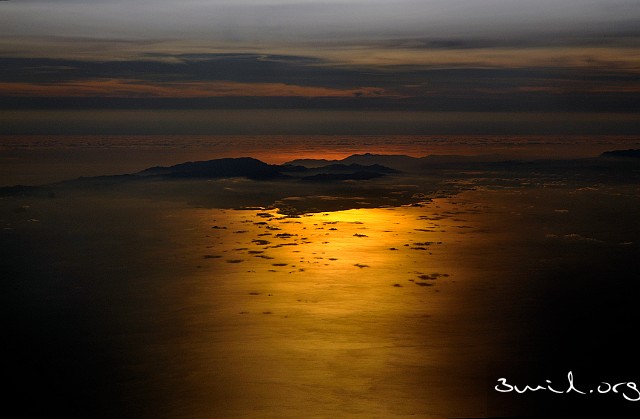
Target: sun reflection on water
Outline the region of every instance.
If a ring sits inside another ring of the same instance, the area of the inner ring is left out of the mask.
[[[187,352],[199,354],[191,359],[193,370],[208,371],[196,385],[204,397],[225,397],[225,417],[251,417],[251,412],[276,404],[281,418],[313,412],[319,417],[349,412],[350,417],[395,417],[417,413],[424,417],[440,417],[451,403],[448,393],[455,387],[454,378],[443,374],[450,362],[452,341],[456,339],[456,330],[447,330],[448,313],[455,309],[447,290],[456,280],[461,271],[448,251],[449,245],[461,240],[461,220],[452,216],[460,210],[445,201],[410,207],[363,209],[308,214],[292,217],[279,214],[277,208],[234,210],[194,210],[206,234],[196,280],[197,290],[185,304],[201,309],[186,323],[192,326]],[[221,379],[225,384],[225,391],[219,388]]]

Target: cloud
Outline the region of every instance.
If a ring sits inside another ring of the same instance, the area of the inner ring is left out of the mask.
[[[467,45],[474,39],[515,40],[527,43],[537,38],[554,44],[589,38],[594,42],[613,42],[627,31],[637,31],[640,6],[635,0],[484,0],[471,1],[453,0],[398,0],[394,1],[368,0],[257,0],[217,1],[189,0],[178,2],[171,0],[107,0],[95,1],[61,0],[55,1],[24,0],[5,5],[0,20],[0,37],[74,37],[103,39],[110,38],[148,40],[174,39],[224,42],[236,45],[247,43],[264,46],[277,44],[290,46],[301,43],[339,41],[368,43],[386,39],[427,39],[431,47]]]
[[[154,83],[142,80],[128,79],[96,79],[94,80],[71,81],[54,84],[10,83],[0,83],[0,95],[5,96],[30,97],[85,97],[124,98],[148,97],[163,98],[196,98],[219,97],[352,97],[385,96],[385,90],[373,87],[366,87],[350,89],[343,89],[290,85],[282,83],[243,83],[227,81]]]
[[[554,58],[540,51],[529,59],[538,57],[540,65],[527,66],[527,61],[510,55],[507,51],[493,52],[493,65],[503,56],[506,61],[500,66],[489,67],[489,58],[462,51],[444,54],[442,58],[448,65],[407,64],[407,60],[424,58],[432,60],[439,55],[424,50],[417,54],[400,50],[397,60],[391,60],[385,65],[373,65],[386,58],[373,53],[363,59],[370,60],[368,65],[347,65],[339,60],[328,60],[314,55],[188,52],[183,54],[148,52],[132,59],[102,60],[0,57],[2,72],[0,97],[13,97],[4,106],[30,107],[28,98],[95,98],[90,106],[135,107],[134,101],[122,104],[101,102],[100,98],[149,99],[188,99],[192,101],[170,104],[178,108],[201,107],[225,107],[224,101],[195,103],[197,98],[228,98],[229,107],[292,107],[355,108],[451,111],[631,111],[638,110],[637,66],[609,66],[599,62],[589,67],[570,66],[558,59],[554,68],[550,62]],[[297,101],[240,101],[244,98],[263,98],[268,97],[314,99],[303,103]],[[33,102],[35,107],[66,106],[70,103],[60,100],[49,104],[45,101]],[[467,61],[454,65],[455,56]],[[76,101],[71,106],[85,106]],[[398,62],[406,62],[402,65],[390,65]],[[491,54],[485,50],[477,54]],[[145,106],[156,106],[146,101]]]
[[[165,54],[155,53],[132,59],[122,60],[80,60],[36,58],[0,58],[0,64],[3,69],[3,81],[18,81],[48,83],[85,79],[108,78],[132,78],[150,80],[157,82],[198,81],[226,80],[244,83],[279,83],[313,86],[350,88],[357,85],[363,73],[352,69],[336,67],[314,57],[238,53],[228,54]]]

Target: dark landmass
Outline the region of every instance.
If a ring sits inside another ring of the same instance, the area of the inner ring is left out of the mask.
[[[103,193],[107,191],[154,199],[187,201],[190,205],[206,207],[233,208],[248,206],[277,206],[291,213],[420,204],[432,198],[455,194],[461,191],[480,187],[499,188],[531,187],[567,184],[577,187],[591,187],[598,184],[613,183],[620,185],[632,185],[640,183],[640,150],[614,150],[592,158],[545,160],[505,160],[494,156],[428,156],[419,158],[402,155],[355,154],[339,161],[319,160],[297,160],[280,165],[272,165],[253,158],[229,158],[183,163],[167,167],[152,167],[136,173],[112,176],[87,177],[46,185],[0,187],[0,196],[27,196],[55,198],[70,193]]]
[[[142,176],[152,176],[170,178],[220,178],[243,177],[253,180],[259,180],[284,179],[294,177],[300,177],[304,180],[346,180],[355,179],[364,180],[382,176],[391,173],[395,173],[399,171],[377,164],[368,165],[354,164],[331,164],[317,168],[308,168],[302,165],[287,164],[283,165],[271,165],[253,158],[245,157],[243,158],[227,158],[196,162],[189,162],[167,167],[155,167],[143,170],[135,175]]]
[[[244,177],[255,180],[276,178],[282,176],[282,169],[278,166],[270,165],[254,158],[245,157],[243,158],[227,158],[195,162],[188,162],[168,167],[155,167],[143,170],[137,175],[146,176],[161,176],[177,178],[208,178],[231,177]]]
[[[367,153],[363,154],[355,154],[341,160],[309,159],[297,159],[284,164],[299,165],[311,168],[323,168],[338,164],[355,165],[379,165],[401,171],[417,172],[426,169],[448,165],[467,164],[476,163],[481,164],[504,160],[504,157],[497,155],[464,156],[458,155],[433,155],[422,157],[415,157],[404,155],[385,155]]]
[[[313,168],[307,168],[303,166],[293,166],[296,167],[303,167],[306,172],[312,172],[316,171],[327,172],[329,171],[339,173],[361,171],[365,170],[377,173],[398,173],[401,171],[394,169],[378,164],[369,164],[369,165],[353,163],[349,164],[337,163],[339,164],[327,164],[329,165]]]
[[[354,173],[323,173],[315,175],[303,177],[301,180],[309,182],[329,182],[349,180],[371,180],[385,175],[377,172],[363,171],[359,171]]]
[[[624,164],[622,161],[611,161],[611,157],[622,158],[640,158],[640,150],[628,149],[630,150],[616,150],[603,153],[599,156],[590,158],[570,159],[555,159],[521,160],[506,159],[499,155],[482,155],[472,156],[450,155],[433,155],[422,157],[414,157],[403,155],[380,155],[368,153],[353,155],[341,160],[307,159],[297,159],[284,164],[299,165],[311,168],[327,168],[339,164],[380,165],[405,172],[413,172],[417,173],[435,169],[464,169],[469,170],[476,169],[520,167],[525,166],[539,168],[562,168],[573,169],[579,167],[601,168]]]
[[[297,159],[284,164],[299,165],[311,168],[319,168],[342,164],[347,165],[355,164],[362,165],[383,165],[395,169],[405,170],[407,168],[417,167],[422,159],[404,155],[382,155],[367,153],[363,154],[355,154],[341,160],[311,159]]]
[[[361,172],[349,173],[321,173],[316,175],[303,177],[302,180],[308,182],[333,182],[343,180],[369,180],[384,176],[382,173],[362,171]]]
[[[640,149],[629,149],[625,150],[618,150],[605,152],[600,155],[600,157],[606,158],[610,157],[625,158],[640,158]]]

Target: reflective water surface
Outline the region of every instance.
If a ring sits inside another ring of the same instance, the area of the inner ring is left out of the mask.
[[[325,212],[286,216],[277,207],[236,209],[194,208],[181,203],[109,195],[103,191],[46,198],[6,198],[2,200],[2,245],[5,276],[3,309],[9,322],[10,347],[16,351],[8,375],[15,384],[14,396],[26,413],[60,409],[78,417],[215,418],[384,417],[448,418],[530,413],[528,405],[490,393],[498,377],[507,374],[521,380],[563,377],[570,367],[581,378],[589,365],[603,375],[635,377],[625,337],[635,318],[627,308],[633,302],[639,238],[637,186],[612,187],[480,188],[454,195],[441,195],[418,205]],[[556,403],[545,398],[537,406]]]

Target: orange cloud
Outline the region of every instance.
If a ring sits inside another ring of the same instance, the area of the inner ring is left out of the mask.
[[[364,87],[345,89],[292,85],[281,83],[244,83],[225,81],[199,82],[183,82],[151,83],[143,80],[125,79],[96,79],[83,81],[73,81],[55,84],[39,84],[19,82],[15,83],[0,83],[0,96],[38,97],[145,97],[168,98],[235,97],[245,96],[252,97],[353,97],[390,96],[384,89],[373,87]]]

